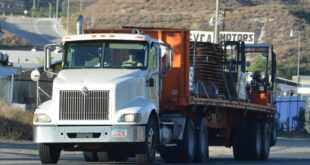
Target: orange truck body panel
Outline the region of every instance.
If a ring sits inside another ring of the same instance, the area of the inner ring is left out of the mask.
[[[162,41],[169,45],[173,49],[172,67],[170,71],[164,76],[162,83],[162,87],[160,105],[161,103],[161,109],[171,109],[168,107],[176,107],[185,106],[189,105],[189,42],[189,31],[185,30],[169,29],[158,29],[156,30],[145,30],[144,33],[149,35],[152,37]]]
[[[167,72],[162,81],[162,87],[160,95],[160,102],[161,110],[174,109],[177,107],[185,107],[189,105],[189,100],[190,96],[189,89],[189,54],[190,34],[189,30],[183,29],[157,28],[125,27],[121,29],[91,29],[85,30],[85,33],[131,33],[133,29],[137,29],[141,30],[145,34],[151,36],[151,37],[162,41],[167,44],[171,47],[173,51],[172,66],[171,70]]]

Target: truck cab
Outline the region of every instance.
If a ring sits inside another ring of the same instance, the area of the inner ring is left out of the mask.
[[[171,48],[166,44],[147,35],[137,34],[107,33],[100,33],[96,34],[88,34],[65,36],[60,45],[46,45],[45,71],[49,72],[52,51],[61,48],[63,52],[62,69],[55,75],[51,99],[39,105],[34,114],[34,141],[39,144],[39,152],[42,163],[57,163],[61,150],[77,150],[84,151],[84,158],[89,161],[97,161],[99,152],[108,155],[109,159],[127,159],[128,155],[137,154],[137,160],[152,162],[155,158],[155,146],[159,141],[159,102],[161,83],[161,79],[170,67],[171,63]]]

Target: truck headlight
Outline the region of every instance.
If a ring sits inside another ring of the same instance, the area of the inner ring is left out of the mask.
[[[33,121],[35,123],[50,123],[51,121],[51,119],[48,115],[44,114],[40,113],[42,114],[34,114]]]
[[[129,114],[124,114],[120,117],[119,122],[139,122],[141,119],[141,115],[138,113],[127,113]]]

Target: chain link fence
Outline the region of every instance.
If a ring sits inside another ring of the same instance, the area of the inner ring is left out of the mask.
[[[0,77],[0,100],[2,100],[9,103],[12,103],[13,93],[13,76],[9,76],[5,77]]]

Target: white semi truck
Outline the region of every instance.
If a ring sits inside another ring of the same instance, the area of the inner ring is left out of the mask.
[[[233,146],[235,159],[267,159],[272,139],[271,133],[274,110],[267,97],[262,98],[262,104],[226,99],[221,94],[221,84],[224,78],[213,79],[212,88],[220,89],[212,95],[198,95],[190,91],[190,84],[194,84],[198,77],[190,79],[190,66],[200,68],[194,72],[199,75],[200,71],[205,70],[201,66],[215,65],[211,69],[217,69],[217,72],[210,72],[210,76],[223,72],[229,72],[221,69],[224,65],[223,61],[217,61],[216,59],[224,58],[223,52],[215,45],[208,46],[218,56],[203,57],[197,65],[190,57],[195,57],[195,53],[190,56],[189,31],[181,29],[142,29],[143,33],[130,33],[139,31],[127,28],[118,30],[86,30],[87,34],[65,36],[59,45],[46,45],[45,71],[50,73],[51,51],[63,49],[62,70],[56,74],[53,83],[52,98],[38,106],[34,115],[34,141],[39,144],[39,154],[42,163],[57,163],[62,150],[83,151],[85,161],[123,161],[132,156],[136,156],[137,164],[152,164],[155,159],[155,153],[159,152],[164,160],[168,162],[189,162],[198,161],[203,162],[209,159],[208,146],[213,145]],[[209,85],[197,87],[196,91],[209,92]],[[197,59],[201,58],[198,53],[205,50],[197,49]],[[38,79],[39,75],[34,72],[33,76]],[[205,84],[202,79],[199,84]],[[235,80],[229,80],[231,84]],[[265,95],[261,91],[260,96]]]

